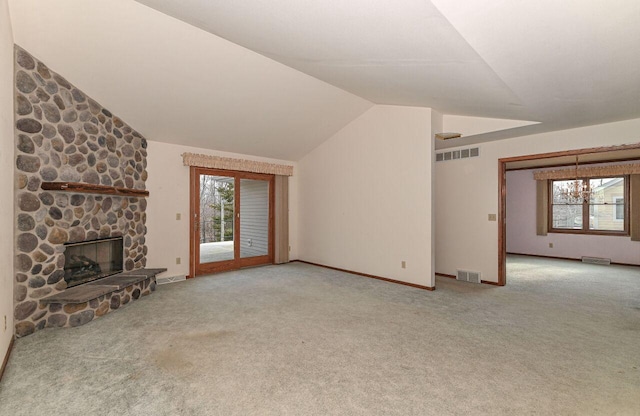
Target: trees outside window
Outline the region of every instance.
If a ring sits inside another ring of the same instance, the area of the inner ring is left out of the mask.
[[[234,186],[233,182],[223,182],[216,187],[216,190],[218,197],[216,202],[212,204],[213,212],[214,210],[213,225],[214,234],[218,239],[214,241],[232,241],[234,233],[233,231],[234,209]]]
[[[234,183],[233,178],[207,175],[201,175],[200,180],[200,242],[204,243],[226,241],[232,241],[234,237]]]

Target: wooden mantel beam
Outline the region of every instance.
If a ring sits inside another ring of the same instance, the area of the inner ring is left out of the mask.
[[[41,185],[41,189],[45,190],[66,192],[75,193],[82,193],[99,194],[134,197],[148,197],[150,191],[110,186],[73,182],[43,182]]]

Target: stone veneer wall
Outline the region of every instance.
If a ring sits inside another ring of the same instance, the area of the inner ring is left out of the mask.
[[[145,267],[147,250],[145,243],[146,199],[117,196],[78,194],[40,190],[42,181],[57,181],[80,182],[138,189],[145,189],[147,161],[146,140],[129,126],[17,45],[15,57],[16,182],[16,219],[14,307],[16,335],[23,336],[45,327],[73,326],[92,320],[94,315],[116,309],[127,293],[111,295],[80,305],[41,304],[38,299],[66,289],[63,269],[65,261],[65,243],[117,236],[124,236],[124,270],[129,271]],[[131,289],[148,292],[147,287],[140,286]]]

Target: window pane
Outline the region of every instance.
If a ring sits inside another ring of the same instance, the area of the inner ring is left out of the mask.
[[[616,198],[616,210],[615,219],[618,220],[624,220],[624,211],[625,213],[624,206],[624,198]]]
[[[590,229],[604,231],[624,231],[624,196],[625,182],[624,177],[615,177],[613,178],[596,178],[590,179],[591,194],[590,201]]]
[[[616,220],[616,211],[617,205],[613,204],[599,204],[595,205],[590,205],[589,209],[590,215],[590,230],[611,231],[624,231],[624,221]]]
[[[572,189],[576,186],[580,189],[585,185],[584,181],[580,180],[576,181],[572,180],[568,180],[564,181],[553,181],[553,203],[555,204],[572,203],[581,202],[579,197],[577,199],[566,193]]]
[[[582,204],[567,204],[565,205],[553,205],[552,210],[552,228],[563,229],[582,229]]]
[[[624,198],[624,177],[615,177],[613,178],[598,178],[590,179],[590,186],[591,192],[590,199],[590,203],[595,204],[615,204],[617,198]]]
[[[243,258],[268,255],[269,231],[269,181],[264,180],[244,179],[240,179],[240,257]]]
[[[552,181],[551,229],[582,230],[587,233],[591,231],[625,231],[625,217],[628,206],[625,205],[625,192],[626,186],[625,177],[605,177],[601,178],[591,178],[578,180]],[[583,201],[581,197],[574,197],[573,195],[582,191],[583,187],[587,187],[589,191],[588,201]],[[583,217],[583,202],[588,204],[588,217]],[[582,228],[588,224],[588,230]]]
[[[200,263],[203,264],[234,259],[234,177],[206,175],[202,174],[200,178],[200,222],[199,226],[200,234]]]

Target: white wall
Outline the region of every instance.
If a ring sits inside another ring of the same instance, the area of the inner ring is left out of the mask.
[[[507,217],[506,221],[507,249],[508,253],[528,254],[579,259],[583,256],[610,258],[612,262],[640,265],[640,242],[633,241],[628,237],[550,233],[546,236],[536,236],[536,182],[533,177],[533,170],[519,170],[507,172]],[[549,243],[553,243],[553,248],[549,248]]]
[[[113,113],[118,114],[145,137],[158,141],[275,158],[295,160],[314,148],[353,119],[371,107],[372,103],[334,86],[132,0],[54,0],[10,0],[16,44],[20,45]],[[210,142],[215,135],[215,146]]]
[[[431,110],[426,108],[387,106],[380,105],[372,108],[299,161],[299,205],[300,259],[325,265],[431,287],[434,283],[431,256],[432,243],[431,172],[433,155],[431,133]],[[401,261],[406,261],[406,269],[401,268]]]
[[[640,119],[619,122],[490,142],[480,144],[480,157],[435,163],[437,182],[435,193],[436,211],[436,269],[438,273],[455,274],[456,269],[467,269],[481,272],[483,280],[498,282],[498,222],[489,222],[486,216],[490,213],[498,214],[498,159],[508,157],[574,149],[636,143],[640,142]]]
[[[189,167],[183,166],[181,154],[187,152],[293,165],[295,175],[289,179],[290,231],[291,259],[297,259],[297,213],[296,176],[298,172],[294,162],[256,157],[151,141],[148,141],[148,172],[147,189],[150,193],[147,210],[147,233],[146,242],[148,246],[147,267],[152,268],[166,267],[168,271],[158,277],[187,276],[189,271]],[[181,265],[176,264],[176,257],[181,257]],[[175,220],[178,212],[181,216],[181,220]]]
[[[14,133],[13,122],[14,118],[13,101],[13,37],[7,0],[0,0],[0,195],[4,195],[0,200],[0,230],[4,230],[0,239],[0,364],[4,358],[13,334],[13,270],[14,236],[13,212],[14,204],[12,197],[13,193],[14,145]],[[5,316],[7,324],[6,331],[4,324]]]

